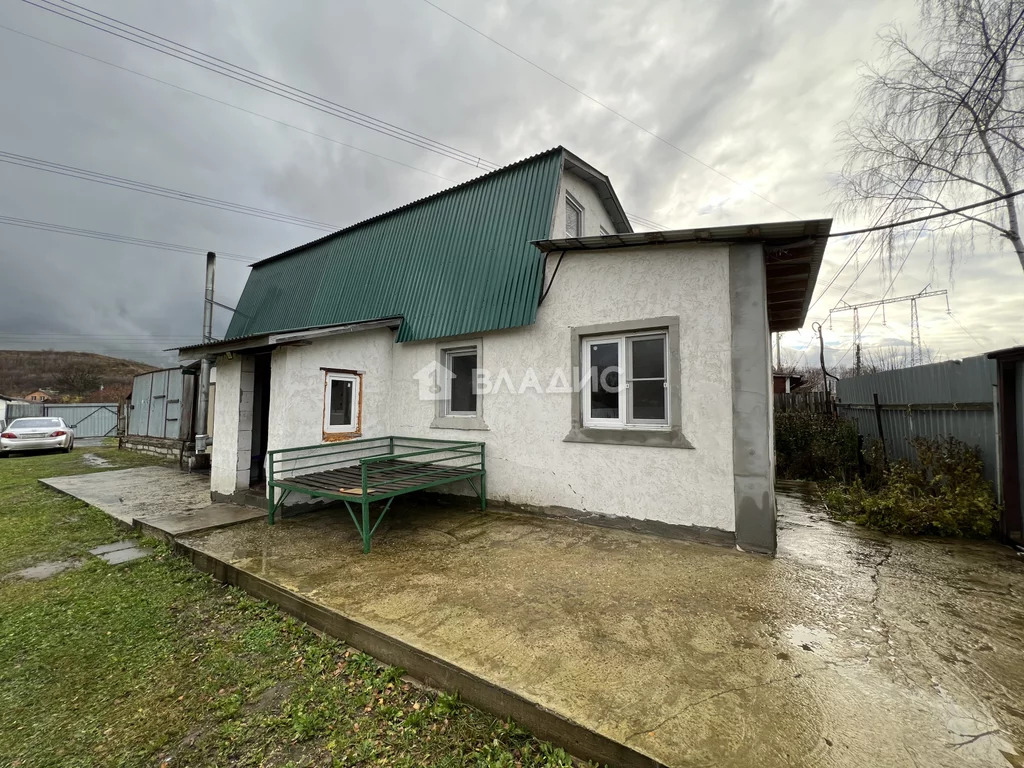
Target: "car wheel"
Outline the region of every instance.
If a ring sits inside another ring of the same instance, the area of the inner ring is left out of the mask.
[[[65,453],[70,453],[73,449],[74,445],[73,441],[62,451]]]

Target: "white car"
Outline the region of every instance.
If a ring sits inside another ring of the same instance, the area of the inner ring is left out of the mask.
[[[75,431],[61,418],[51,417],[30,417],[13,420],[0,434],[0,458],[8,456],[11,452],[18,451],[48,450],[59,449],[67,454],[74,448]]]

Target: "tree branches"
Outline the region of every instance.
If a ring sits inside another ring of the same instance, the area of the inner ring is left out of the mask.
[[[883,52],[880,63],[866,71],[855,117],[840,135],[845,160],[839,190],[846,210],[879,213],[879,223],[893,223],[912,211],[945,210],[1021,188],[1024,175],[1024,0],[923,0],[921,43],[913,41],[904,30],[893,27],[881,33]],[[1011,242],[1024,270],[1024,250],[1015,200],[1009,198],[1000,205],[959,215],[959,223],[989,226]]]

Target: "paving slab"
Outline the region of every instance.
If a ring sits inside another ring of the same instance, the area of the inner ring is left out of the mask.
[[[157,538],[172,539],[178,536],[213,529],[266,517],[266,511],[258,508],[222,503],[214,503],[201,508],[150,516],[136,521],[140,529],[144,534]]]
[[[131,526],[135,520],[177,512],[185,512],[210,505],[209,476],[199,473],[186,473],[171,467],[152,466],[79,475],[48,478],[39,480],[44,485],[80,499],[97,508],[125,524]]]
[[[137,542],[133,540],[124,540],[116,542],[98,546],[89,550],[90,554],[98,556],[124,549],[127,549],[136,546]]]
[[[178,547],[204,569],[260,594],[361,648],[358,640],[417,669],[433,670],[435,681],[487,706],[508,707],[521,721],[570,723],[658,764],[673,766],[1018,766],[1024,764],[1024,565],[1010,550],[991,543],[889,538],[830,521],[798,495],[780,495],[780,556],[768,558],[717,547],[516,514],[460,512],[400,498],[374,538],[373,552],[363,556],[354,527],[343,509],[298,516],[270,526],[258,520],[178,539]]]

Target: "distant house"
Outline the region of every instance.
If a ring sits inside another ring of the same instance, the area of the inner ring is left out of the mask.
[[[223,341],[179,349],[181,359],[215,358],[218,372],[210,491],[217,500],[265,492],[266,451],[393,435],[486,443],[486,497],[525,508],[621,524],[771,553],[776,546],[770,333],[799,329],[805,318],[832,221],[814,220],[634,233],[608,177],[560,146],[255,263]]]
[[[36,403],[44,403],[55,399],[58,394],[55,390],[49,389],[39,389],[26,395],[24,399],[29,402]]]
[[[772,377],[773,383],[773,393],[778,394],[790,393],[803,384],[803,377],[799,375],[793,374],[773,373]]]

